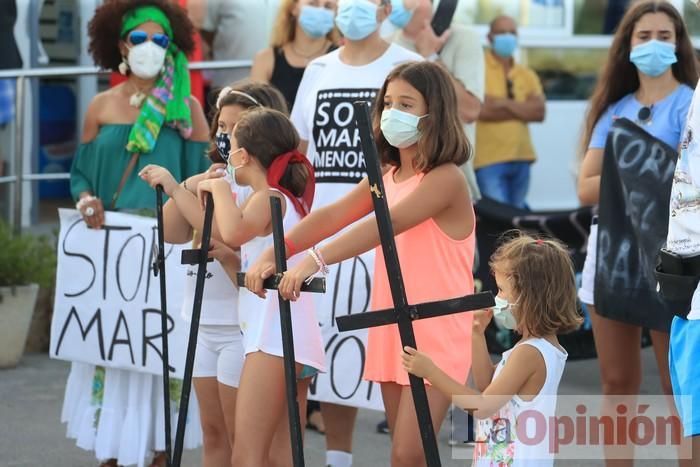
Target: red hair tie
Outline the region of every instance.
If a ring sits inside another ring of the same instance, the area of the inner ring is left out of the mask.
[[[288,197],[293,204],[296,211],[303,217],[309,213],[313,202],[315,190],[315,179],[314,170],[307,157],[302,153],[295,149],[281,155],[274,159],[267,172],[267,180],[270,187],[277,189]],[[280,180],[284,175],[289,165],[296,163],[304,165],[307,170],[308,176],[305,189],[301,196],[297,197],[288,190],[280,185]]]

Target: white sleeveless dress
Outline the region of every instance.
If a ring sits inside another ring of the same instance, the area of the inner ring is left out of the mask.
[[[531,401],[526,401],[516,395],[501,408],[498,412],[488,419],[478,420],[473,466],[480,467],[502,466],[507,467],[553,467],[554,457],[550,448],[550,436],[557,435],[548,431],[548,427],[534,426],[531,414],[541,415],[544,420],[551,420],[555,415],[558,389],[568,354],[545,339],[541,338],[530,338],[517,344],[513,348],[503,353],[502,358],[495,370],[493,380],[497,377],[510,355],[517,346],[528,345],[535,347],[541,354],[547,367],[545,381],[539,393]],[[518,433],[524,433],[531,439],[537,439],[537,442],[525,442],[518,437]],[[533,431],[547,429],[546,433]],[[525,412],[524,418],[519,416]],[[526,425],[519,426],[519,422]]]
[[[242,287],[239,292],[239,323],[243,336],[245,355],[258,351],[277,356],[283,356],[278,296],[276,291],[268,291],[266,298],[262,299]],[[295,358],[297,363],[311,367],[319,371],[325,371],[325,355],[321,335],[321,330],[315,312],[313,297],[308,293],[302,293],[300,298],[295,302],[290,302],[291,310]],[[241,246],[241,271],[246,271],[257,259],[264,250],[273,245],[273,236],[271,234],[263,237],[256,237]],[[284,231],[288,231],[302,219],[287,196],[283,194],[286,204],[286,210],[283,220]],[[300,261],[306,253],[303,252],[288,259],[288,267],[290,268]]]

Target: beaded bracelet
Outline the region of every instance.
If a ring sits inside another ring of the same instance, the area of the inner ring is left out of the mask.
[[[307,250],[307,252],[314,260],[319,268],[319,272],[325,276],[329,273],[329,270],[321,255],[319,250],[314,247]]]

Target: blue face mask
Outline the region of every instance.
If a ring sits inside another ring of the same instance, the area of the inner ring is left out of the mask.
[[[398,148],[406,148],[416,143],[421,135],[418,126],[419,120],[428,115],[418,116],[395,109],[387,109],[382,112],[380,125],[382,133],[389,144]]]
[[[216,134],[216,144],[217,150],[219,154],[224,161],[228,161],[229,157],[229,153],[231,148],[230,138],[228,133],[222,132]]]
[[[513,34],[509,33],[505,33],[501,34],[497,34],[492,37],[492,48],[493,52],[499,56],[504,58],[508,58],[512,56],[514,51],[517,46],[517,36]]]
[[[367,0],[341,0],[335,22],[343,36],[352,41],[358,41],[364,39],[373,33],[378,29],[377,14],[378,5]]]
[[[496,295],[495,300],[495,305],[493,309],[493,317],[497,324],[506,329],[513,330],[517,329],[517,321],[512,312],[512,308],[513,304],[511,304],[506,300]]]
[[[306,34],[313,38],[319,38],[325,36],[333,29],[334,23],[334,11],[325,8],[306,5],[302,7],[298,20],[301,27]]]
[[[630,60],[637,68],[642,73],[651,77],[656,77],[661,75],[668,70],[671,65],[677,62],[677,58],[675,52],[675,44],[654,40],[649,41],[638,45],[633,48],[630,54]]]
[[[410,21],[413,15],[413,11],[405,8],[403,0],[392,0],[392,10],[390,15],[388,18],[391,23],[398,28],[404,28]]]

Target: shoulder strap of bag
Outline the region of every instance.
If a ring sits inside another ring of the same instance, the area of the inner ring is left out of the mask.
[[[132,153],[131,157],[123,173],[117,189],[113,196],[111,204],[111,210],[115,209],[117,201],[125,185],[128,178],[133,171],[137,163],[139,154],[137,153]]]

